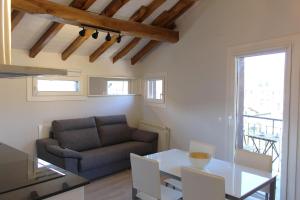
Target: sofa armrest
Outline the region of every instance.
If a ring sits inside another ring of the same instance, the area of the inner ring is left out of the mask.
[[[67,170],[72,172],[76,174],[78,174],[78,170],[79,160],[78,158],[67,158],[61,157],[49,152],[48,150],[48,146],[50,146],[54,145],[58,146],[58,141],[54,139],[48,138],[44,138],[46,139],[38,139],[36,142],[37,154],[38,158],[40,158],[59,167]]]
[[[45,138],[43,139],[38,139],[36,142],[38,148],[40,148],[44,147],[48,145],[58,145],[58,141],[54,139],[49,138]]]
[[[150,143],[154,142],[158,140],[158,133],[147,131],[141,130],[137,130],[132,133],[132,139],[135,141]]]
[[[49,153],[62,158],[71,158],[82,159],[82,157],[80,153],[76,151],[74,151],[70,149],[64,148],[66,149],[64,149],[57,145],[47,145],[47,147],[46,148]]]

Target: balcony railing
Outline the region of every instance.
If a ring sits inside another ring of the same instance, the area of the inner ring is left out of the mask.
[[[273,162],[280,160],[281,144],[282,133],[283,127],[283,120],[271,118],[255,116],[243,115],[243,148],[247,150],[262,154],[269,155],[273,157]],[[279,168],[279,162],[278,165]]]

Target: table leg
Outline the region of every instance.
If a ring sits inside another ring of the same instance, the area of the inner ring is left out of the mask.
[[[136,200],[137,199],[136,194],[137,196],[137,189],[136,189],[132,187],[132,200]]]
[[[267,154],[267,153],[271,147],[272,147],[270,142],[268,140],[263,151],[263,154]],[[270,146],[269,147],[269,145],[270,145]]]
[[[274,178],[272,182],[270,184],[270,200],[275,200],[276,190],[276,178]]]
[[[258,148],[254,139],[254,138],[251,137],[252,142],[254,145],[256,149],[256,152],[259,153],[259,148]]]
[[[272,148],[275,152],[276,156],[274,160],[273,159],[273,163],[279,156],[279,152],[278,152],[276,147],[276,143],[273,143]]]

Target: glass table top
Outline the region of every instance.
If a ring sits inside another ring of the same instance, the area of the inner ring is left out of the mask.
[[[241,198],[262,185],[268,182],[276,176],[271,173],[265,172],[250,168],[239,165],[229,162],[216,159],[212,159],[204,169],[199,169],[211,174],[220,176],[225,179],[225,188],[226,194],[237,198]],[[187,152],[175,149],[166,151],[157,153],[146,156],[148,158],[153,159],[159,162],[159,167],[161,172],[180,180],[181,178],[181,167],[190,167],[194,168],[190,160]]]
[[[9,192],[48,181],[65,176],[65,171],[42,160],[38,159],[31,158],[28,154],[25,153],[8,146],[0,143],[0,195]]]

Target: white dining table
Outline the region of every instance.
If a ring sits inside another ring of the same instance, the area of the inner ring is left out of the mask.
[[[270,186],[270,200],[275,200],[276,179],[276,175],[266,172],[247,167],[230,162],[217,159],[213,158],[203,169],[199,169],[211,174],[220,176],[225,179],[225,190],[227,199],[238,200],[247,198],[266,186]],[[161,174],[169,176],[178,180],[181,180],[181,167],[188,167],[195,168],[190,161],[188,152],[176,149],[173,149],[165,151],[145,156],[146,157],[155,160],[159,162],[159,167]],[[135,192],[133,188],[133,197]]]

